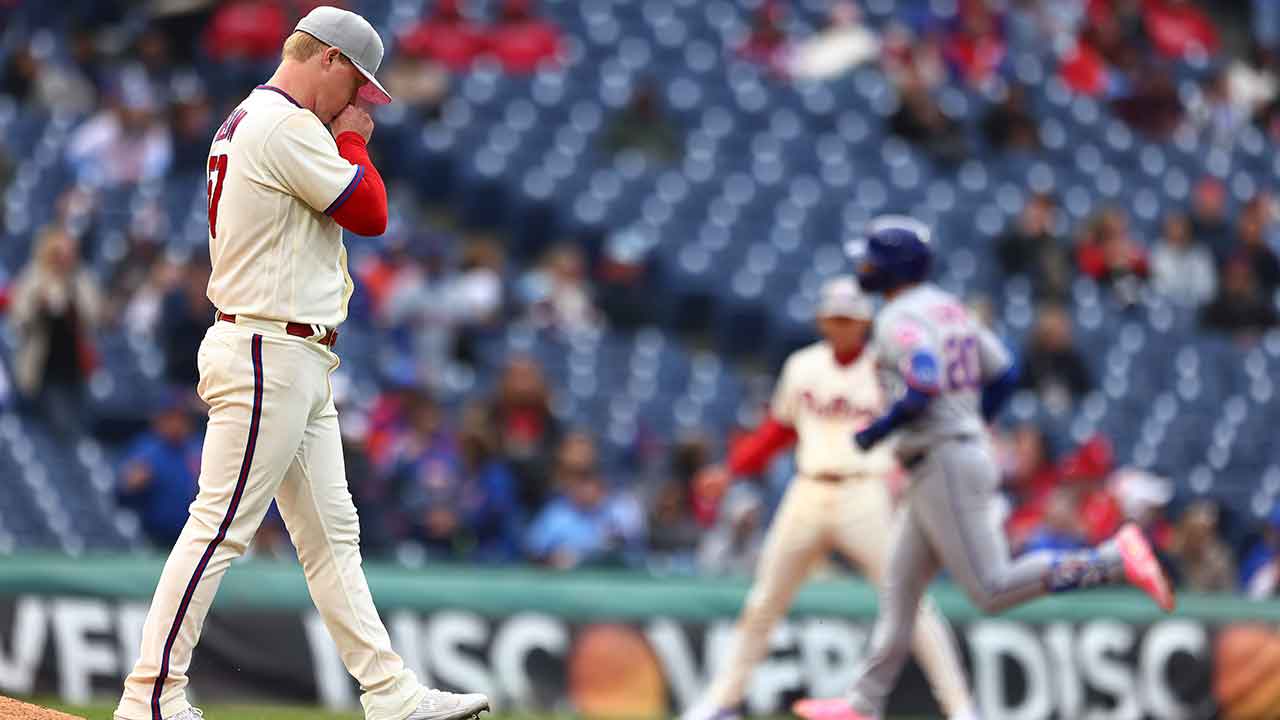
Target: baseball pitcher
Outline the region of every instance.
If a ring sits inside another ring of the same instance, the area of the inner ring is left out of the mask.
[[[348,670],[361,684],[364,715],[371,720],[452,720],[474,716],[489,706],[483,695],[457,695],[424,688],[392,649],[361,569],[357,515],[347,485],[330,377],[340,361],[332,350],[353,289],[343,242],[343,227],[366,236],[383,233],[387,220],[387,193],[365,147],[374,125],[364,105],[391,101],[374,75],[383,57],[383,44],[374,28],[358,14],[321,6],[304,17],[284,45],[281,64],[269,82],[254,89],[217,130],[208,157],[208,220],[212,270],[207,294],[219,312],[198,350],[199,394],[210,408],[197,495],[187,522],[164,567],[144,625],[140,656],[126,682],[115,720],[192,720],[203,715],[186,701],[187,669],[217,587],[230,562],[244,552],[274,498],[297,551],[313,599]]]
[[[1086,551],[1032,553],[1013,560],[1001,527],[997,496],[999,475],[988,445],[985,426],[1007,400],[1016,382],[1016,369],[1008,352],[992,333],[973,319],[957,299],[926,281],[932,257],[928,228],[911,218],[887,215],[872,221],[866,240],[851,248],[859,283],[864,291],[883,293],[887,302],[876,319],[873,341],[881,384],[893,403],[886,413],[855,435],[856,444],[867,452],[896,432],[896,453],[912,482],[894,518],[879,610],[869,652],[847,697],[797,702],[793,710],[811,720],[878,720],[906,659],[923,592],[938,570],[944,567],[980,609],[991,614],[1051,592],[1063,592],[1126,580],[1145,591],[1167,612],[1175,603],[1169,584],[1140,529],[1129,523],[1110,541]]]
[[[767,536],[754,584],[741,615],[735,646],[704,699],[685,715],[687,720],[736,720],[741,717],[744,688],[753,669],[767,651],[770,633],[814,565],[834,549],[845,555],[877,588],[883,583],[891,504],[885,479],[898,465],[887,445],[866,451],[855,448],[848,438],[874,420],[884,408],[871,353],[863,351],[872,315],[871,303],[860,293],[853,276],[830,280],[821,291],[817,325],[824,339],[791,355],[785,364],[766,421],[748,437],[735,445],[726,469],[718,467],[705,475],[708,482],[725,485],[731,476],[759,473],[777,452],[795,442],[798,474],[791,482]],[[943,618],[926,599],[920,606],[912,647],[938,702],[950,719],[972,718],[973,705],[951,633]]]

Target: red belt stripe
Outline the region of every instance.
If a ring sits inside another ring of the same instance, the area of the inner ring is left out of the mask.
[[[262,411],[263,387],[262,335],[253,334],[251,344],[251,352],[254,375],[254,392],[250,426],[244,454],[236,485],[226,513],[217,533],[207,546],[189,582],[179,605],[164,646],[161,667],[154,684],[151,704],[153,720],[163,720],[160,705],[163,686],[168,674],[171,650],[196,588],[212,556],[225,537],[234,518],[246,486],[256,446]]]

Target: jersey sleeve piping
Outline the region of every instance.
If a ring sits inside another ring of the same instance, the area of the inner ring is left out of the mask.
[[[362,179],[365,171],[363,165],[355,165],[355,172],[352,179],[345,188],[324,211],[325,216],[330,216],[342,206],[352,194]]]

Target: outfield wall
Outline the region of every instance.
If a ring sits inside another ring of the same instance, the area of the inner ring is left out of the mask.
[[[419,675],[439,687],[487,691],[502,709],[562,709],[604,716],[662,716],[677,712],[694,699],[727,647],[746,583],[690,579],[662,579],[627,573],[442,568],[420,571],[368,565],[368,578],[397,648]],[[942,584],[931,593],[957,631],[979,701],[990,720],[1280,718],[1280,603],[1255,603],[1227,596],[1184,596],[1178,613],[1164,617],[1141,595],[1111,590],[1048,598],[998,617],[983,617],[955,590]],[[114,557],[84,559],[27,556],[0,560],[0,694],[57,695],[71,703],[113,694],[134,658],[146,606],[163,560]],[[223,583],[192,667],[192,693],[197,699],[317,702],[336,708],[356,707],[358,695],[309,600],[301,571],[292,563],[249,561],[235,564]],[[799,693],[835,694],[844,688],[865,645],[875,607],[875,595],[864,583],[844,580],[812,583],[799,594],[792,614],[775,633],[772,653],[753,678],[747,703],[754,714],[778,713]],[[910,714],[936,711],[923,678],[913,666],[893,699],[892,711]]]

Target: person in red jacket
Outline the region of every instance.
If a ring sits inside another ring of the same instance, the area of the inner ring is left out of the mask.
[[[205,37],[206,47],[210,56],[217,60],[248,60],[267,61],[278,56],[283,41],[289,29],[285,11],[279,0],[234,0],[218,8],[210,21]]]
[[[1077,260],[1080,272],[1102,283],[1113,285],[1132,279],[1146,278],[1149,270],[1146,249],[1133,239],[1130,233],[1127,217],[1120,209],[1110,208],[1097,214],[1090,220],[1077,245]]]
[[[489,33],[488,40],[489,52],[493,54],[506,72],[514,74],[526,74],[534,72],[544,63],[557,61],[561,51],[560,31],[554,24],[535,15],[532,0],[504,0],[499,19]]]
[[[1208,15],[1188,0],[1145,0],[1143,16],[1144,27],[1153,44],[1160,53],[1171,58],[1179,58],[1198,53],[1213,55],[1219,48],[1219,39],[1216,29]]]
[[[823,339],[790,355],[775,389],[768,417],[755,431],[734,444],[726,466],[708,469],[698,482],[724,489],[734,476],[759,474],[778,453],[796,443],[797,472],[768,531],[753,587],[739,621],[737,642],[704,698],[684,715],[689,720],[731,720],[741,717],[744,688],[752,670],[768,651],[769,633],[814,565],[834,549],[842,553],[875,585],[881,585],[890,530],[891,500],[886,480],[898,467],[887,445],[871,451],[860,451],[851,438],[881,413],[885,402],[875,375],[875,356],[863,352],[871,322],[872,307],[851,276],[832,279],[822,290],[817,321]],[[977,717],[947,623],[928,602],[921,605],[913,648],[947,717],[967,720]]]
[[[462,72],[468,69],[474,60],[482,54],[485,48],[484,34],[478,26],[463,16],[459,0],[438,0],[431,15],[400,36],[400,50],[411,57],[437,62],[452,72]]]

